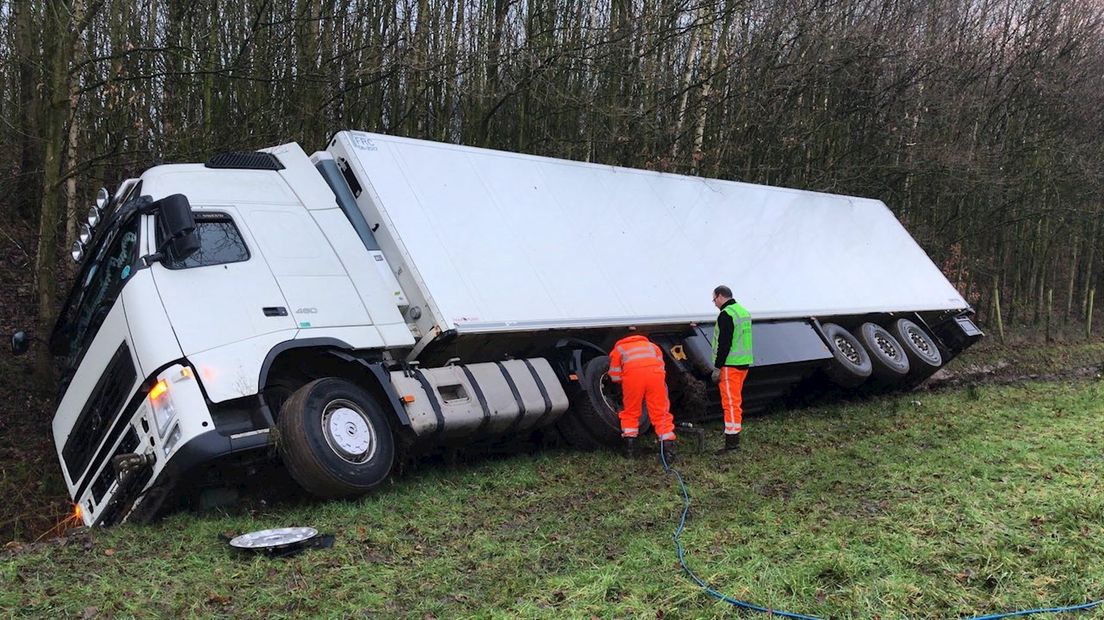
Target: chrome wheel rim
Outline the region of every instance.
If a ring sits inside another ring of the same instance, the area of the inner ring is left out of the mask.
[[[360,464],[372,459],[378,447],[375,430],[367,416],[357,404],[345,399],[339,399],[330,402],[325,408],[321,420],[322,432],[327,444],[336,455],[351,464]]]
[[[919,353],[929,360],[935,360],[936,356],[931,343],[924,333],[914,327],[908,328],[908,337]]]
[[[887,338],[884,334],[878,333],[874,337],[878,348],[890,358],[897,359],[899,355],[899,352],[894,343]]]
[[[838,351],[844,355],[850,362],[856,365],[861,364],[861,358],[852,344],[846,339],[841,336],[836,336],[833,340]]]

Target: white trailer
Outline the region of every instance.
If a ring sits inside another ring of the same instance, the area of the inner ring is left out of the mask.
[[[630,325],[648,333],[666,352],[676,421],[708,417],[716,408],[697,399],[710,366],[707,341],[716,312],[709,300],[714,286],[727,283],[755,318],[756,359],[746,390],[747,409],[760,409],[800,385],[807,391],[826,378],[838,386],[889,389],[919,382],[982,335],[970,321],[971,308],[880,201],[537,157],[344,130],[310,158],[297,144],[213,157],[207,164],[158,166],[129,181],[90,212],[88,243],[73,248],[82,268],[50,341],[63,364],[63,386],[52,428],[65,480],[88,525],[147,518],[250,476],[273,456],[308,491],[326,498],[363,493],[389,477],[396,456],[541,434],[590,449],[617,440],[616,395],[604,380],[608,348]]]

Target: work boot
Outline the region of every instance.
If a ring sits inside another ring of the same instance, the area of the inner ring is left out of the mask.
[[[663,463],[665,458],[667,464],[669,465],[673,463],[677,460],[675,449],[675,440],[665,440],[660,442],[660,462]]]
[[[725,442],[724,447],[717,452],[719,454],[725,454],[729,452],[733,452],[739,450],[740,438],[740,433],[734,434],[724,434]]]
[[[622,437],[622,455],[626,458],[631,459],[636,457],[636,437]]]

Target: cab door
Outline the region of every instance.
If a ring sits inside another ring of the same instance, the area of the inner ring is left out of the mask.
[[[302,330],[315,330],[330,328],[371,326],[373,322],[349,276],[328,239],[323,234],[309,212],[299,205],[242,205],[241,209],[247,219],[250,234],[257,240],[259,247],[287,300],[295,325]],[[368,265],[362,265],[361,269],[375,269]]]
[[[296,327],[284,296],[248,228],[241,223],[240,212],[234,206],[206,205],[193,210],[200,249],[183,261],[170,256],[151,266],[157,288],[185,356],[277,332],[289,332],[288,338],[293,337]]]

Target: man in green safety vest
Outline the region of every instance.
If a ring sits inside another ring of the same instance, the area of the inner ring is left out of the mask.
[[[714,362],[713,381],[718,384],[724,413],[724,424],[725,443],[721,453],[738,450],[742,427],[742,389],[748,370],[754,361],[752,345],[752,317],[745,308],[735,301],[730,287],[722,285],[714,289],[713,302],[720,311],[713,333],[713,352]]]

